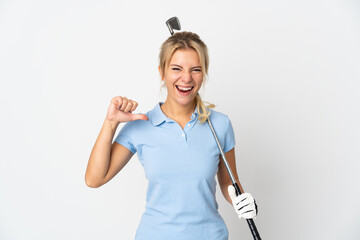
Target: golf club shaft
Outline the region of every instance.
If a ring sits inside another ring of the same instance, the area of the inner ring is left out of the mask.
[[[221,155],[227,170],[230,176],[232,182],[235,189],[236,193],[237,196],[241,194],[242,194],[241,190],[239,186],[234,177],[230,167],[223,151],[219,141],[213,127],[209,117],[207,119],[208,122],[215,139],[219,149],[221,153]],[[249,226],[251,232],[253,236],[254,240],[261,240],[261,238],[258,232],[255,224],[253,220],[254,219],[246,219]]]

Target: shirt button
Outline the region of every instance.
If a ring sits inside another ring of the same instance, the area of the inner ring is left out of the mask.
[[[189,126],[190,126],[190,122],[189,124],[186,125]]]
[[[186,134],[182,133],[182,136],[185,137],[185,135]]]

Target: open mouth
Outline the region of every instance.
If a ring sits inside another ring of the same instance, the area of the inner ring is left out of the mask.
[[[176,89],[177,88],[179,92],[183,93],[187,93],[191,91],[194,87],[193,86],[185,87],[180,86],[176,85]]]

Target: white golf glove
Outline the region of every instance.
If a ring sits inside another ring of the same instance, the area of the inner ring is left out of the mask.
[[[236,197],[236,193],[235,189],[233,185],[229,185],[228,188],[228,192],[232,200],[232,203],[234,207],[236,213],[237,213],[239,218],[243,218],[248,219],[254,218],[257,214],[257,207],[255,199],[252,197],[250,193],[244,193],[237,196]]]

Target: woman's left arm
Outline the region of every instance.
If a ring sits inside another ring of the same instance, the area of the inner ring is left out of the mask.
[[[258,210],[257,209],[257,205],[255,199],[249,193],[245,193],[239,181],[236,169],[235,152],[234,148],[229,151],[225,153],[225,156],[235,179],[238,184],[240,189],[243,194],[236,196],[235,189],[232,184],[231,180],[221,156],[220,155],[219,169],[217,174],[220,187],[223,195],[228,202],[233,205],[235,211],[238,215],[239,218],[244,218],[248,219],[253,218],[257,215]]]
[[[228,186],[232,184],[231,179],[227,171],[226,167],[222,158],[220,154],[219,156],[220,160],[219,165],[219,169],[217,175],[218,180],[221,191],[226,200],[232,205],[232,201],[230,196],[229,195],[228,190]],[[243,193],[244,191],[239,181],[236,168],[235,153],[235,148],[232,148],[231,150],[225,153],[225,156],[227,160],[234,177],[239,185],[240,188]]]

